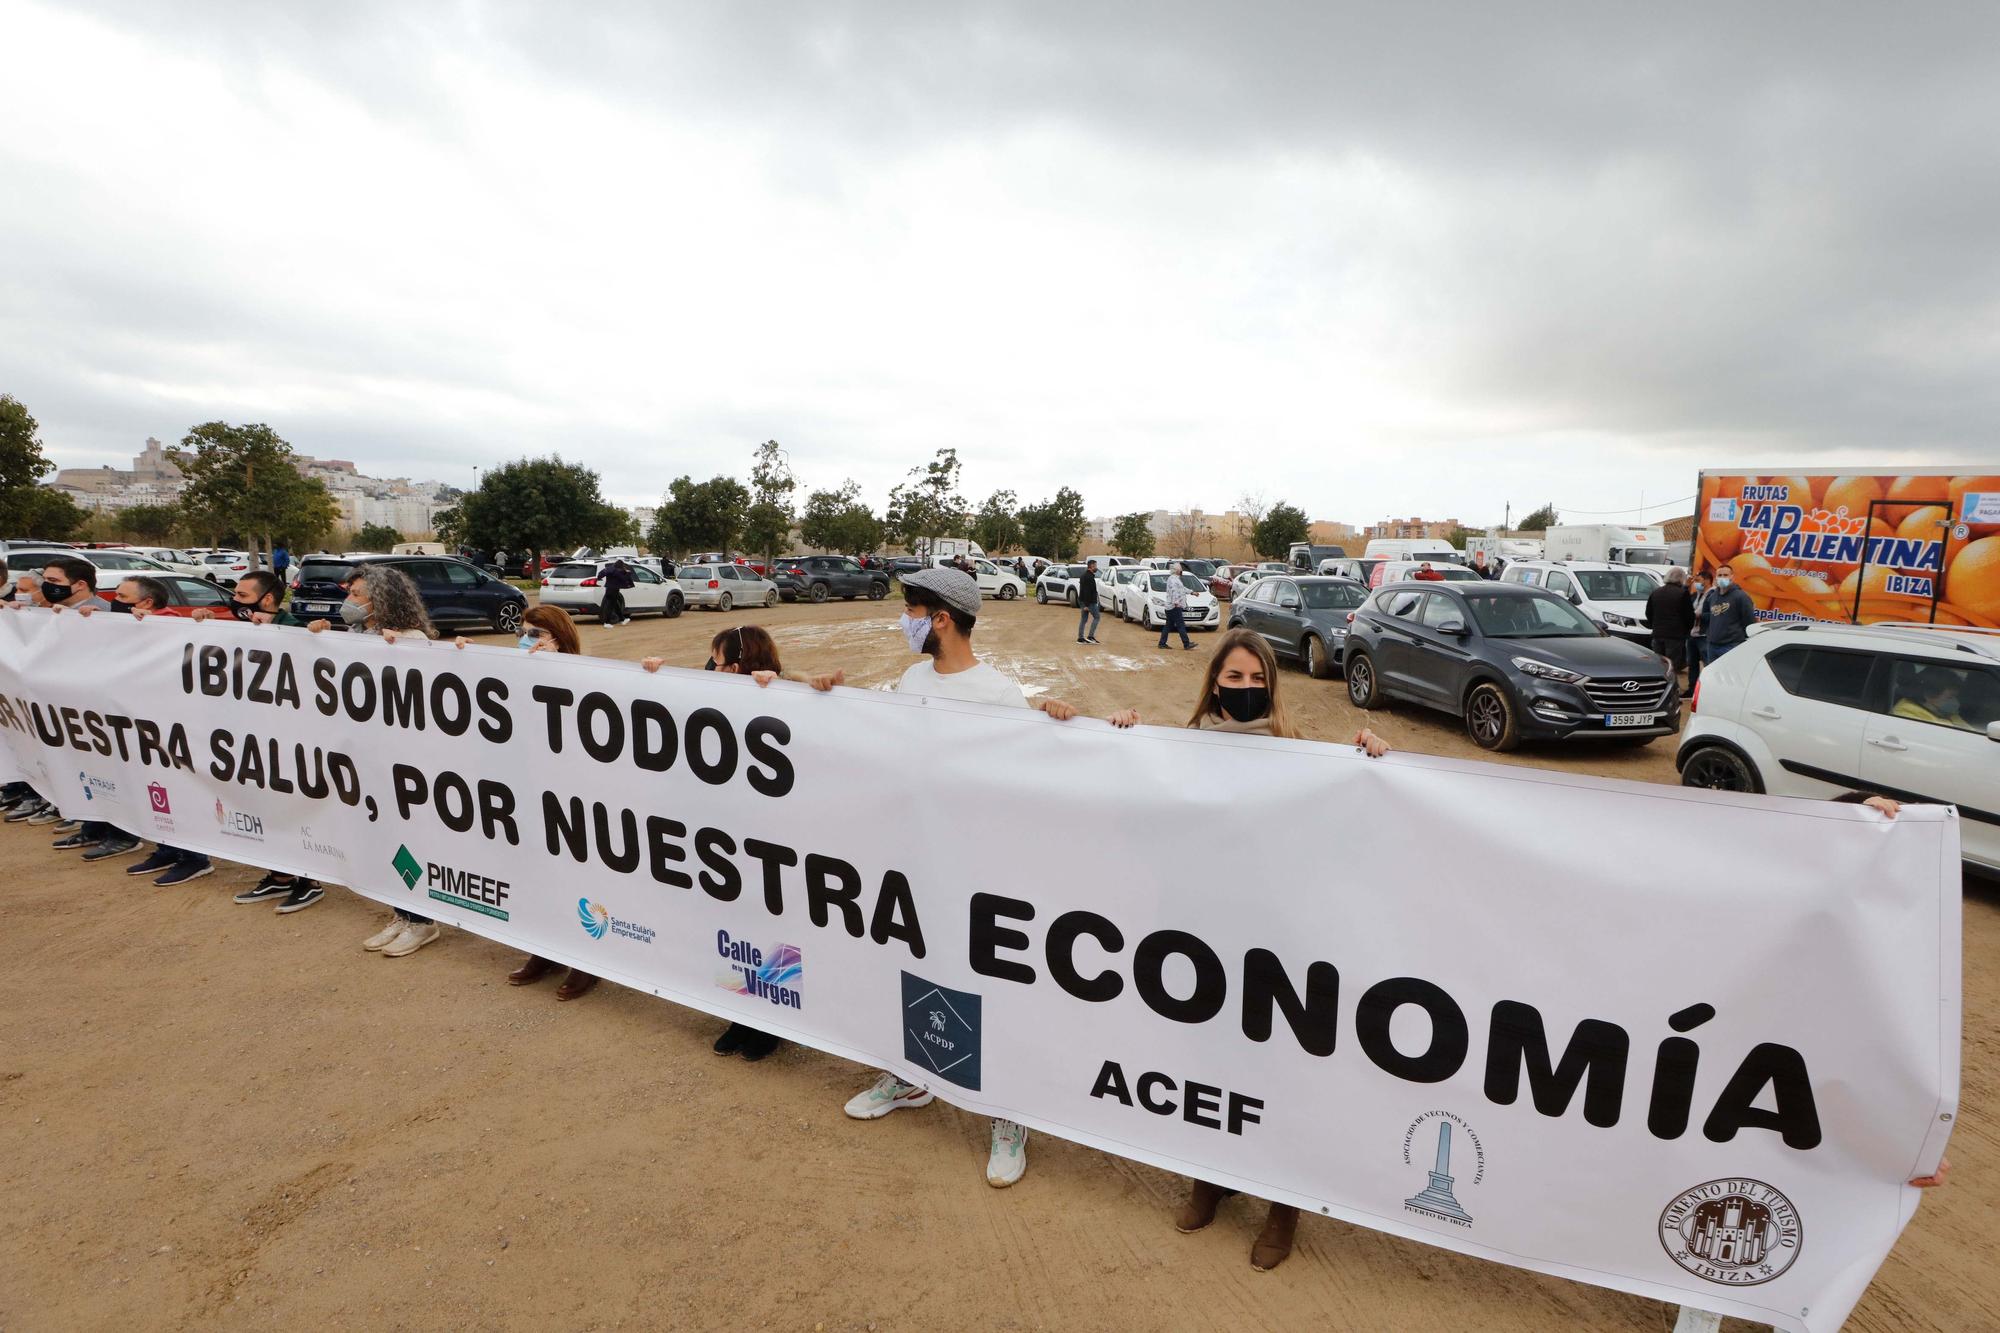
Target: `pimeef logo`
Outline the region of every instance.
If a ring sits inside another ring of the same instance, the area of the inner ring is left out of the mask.
[[[414,889],[418,880],[423,876],[423,865],[414,857],[406,846],[400,845],[392,861],[392,867],[408,889]]]

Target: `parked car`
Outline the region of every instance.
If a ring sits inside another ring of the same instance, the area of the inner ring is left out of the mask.
[[[1962,854],[1966,863],[2000,874],[2000,632],[1939,626],[1794,622],[1756,628],[1747,640],[1703,669],[1676,757],[1684,785],[1774,795],[1824,798],[1856,789],[1905,801],[1958,806]]]
[[[1287,562],[1293,571],[1300,574],[1310,574],[1316,571],[1321,562],[1327,559],[1345,557],[1346,553],[1344,547],[1337,545],[1302,543],[1292,543],[1288,550]]]
[[[219,607],[232,601],[230,593],[208,578],[174,573],[159,575],[149,575],[167,589],[169,605],[180,607]]]
[[[203,555],[202,562],[205,573],[223,587],[233,588],[237,579],[251,568],[250,558],[246,553],[238,551],[220,551]]]
[[[876,601],[887,596],[890,576],[884,571],[866,569],[850,556],[818,555],[781,560],[771,576],[784,600],[806,600],[821,602],[836,596],[850,601],[863,596]]]
[[[1085,564],[1079,562],[1066,565],[1053,565],[1044,570],[1036,583],[1036,599],[1038,603],[1060,602],[1072,607],[1076,606],[1078,601],[1078,589],[1082,575],[1086,572]],[[1099,575],[1100,581],[1103,576],[1101,570]]]
[[[1321,560],[1317,571],[1319,575],[1347,578],[1361,583],[1365,586],[1374,586],[1373,571],[1386,562],[1383,558],[1360,557],[1340,557]]]
[[[568,561],[546,572],[541,581],[540,603],[560,607],[574,615],[580,612],[600,613],[605,590],[604,575],[611,567],[611,561]],[[626,561],[634,581],[624,594],[625,606],[630,617],[651,611],[667,618],[678,617],[687,603],[686,596],[676,581],[664,579],[650,567]]]
[[[766,573],[763,563],[744,556],[731,556],[723,552],[703,552],[690,557],[689,563],[709,565],[720,564],[733,564],[750,569],[761,578]]]
[[[1002,569],[989,560],[976,558],[973,561],[981,594],[1004,600],[1012,600],[1025,595],[1027,583],[1010,569]]]
[[[1155,628],[1165,622],[1167,582],[1177,576],[1167,571],[1144,569],[1135,572],[1135,577],[1117,584],[1117,613],[1123,620],[1136,621],[1146,628]],[[1188,593],[1184,616],[1187,629],[1220,629],[1221,621],[1218,601],[1208,592],[1204,581],[1191,574],[1178,575]]]
[[[108,597],[123,579],[136,576],[153,577],[176,574],[180,572],[160,562],[127,550],[97,549],[72,553],[88,561],[98,569],[94,582],[98,591]]]
[[[1474,582],[1485,581],[1477,572],[1458,564],[1430,557],[1412,561],[1386,560],[1379,563],[1370,573],[1370,586],[1382,586],[1390,583],[1414,579],[1426,563],[1444,581]]]
[[[1647,599],[1661,584],[1664,568],[1656,574],[1649,567],[1591,562],[1518,561],[1509,567],[1503,581],[1540,587],[1565,598],[1614,635],[1644,645],[1650,645],[1651,633],[1645,613]]]
[[[339,627],[341,602],[345,600],[345,585],[357,569],[385,566],[396,568],[411,577],[433,622],[440,627],[484,624],[502,632],[518,632],[528,603],[523,592],[464,559],[448,556],[369,556],[354,558],[318,555],[301,559],[300,579],[290,600],[293,613],[305,620],[326,619]]]
[[[1255,566],[1239,570],[1232,580],[1229,595],[1230,601],[1240,597],[1248,586],[1260,580],[1272,577],[1277,574],[1287,572],[1281,569],[1275,570]]]
[[[779,587],[747,566],[733,563],[687,563],[677,569],[677,583],[688,605],[727,612],[738,605],[766,607],[777,605],[780,599]]]
[[[1212,569],[1207,581],[1212,595],[1220,599],[1227,600],[1230,596],[1233,581],[1236,575],[1251,566],[1239,563],[1219,563]]]
[[[198,559],[185,551],[175,548],[131,547],[130,552],[148,558],[176,573],[204,579],[208,572]]]
[[[1335,674],[1343,657],[1350,613],[1364,603],[1368,590],[1357,581],[1313,576],[1274,576],[1253,583],[1241,600],[1232,602],[1228,622],[1230,628],[1245,627],[1262,636],[1278,657],[1298,659],[1313,677],[1325,679]]]
[[[925,567],[926,562],[922,557],[911,555],[900,555],[887,558],[885,565],[886,571],[893,577],[899,578],[904,575]]]
[[[1114,616],[1122,616],[1122,591],[1147,571],[1142,565],[1118,566],[1108,571],[1100,570],[1098,582],[1100,608]]]
[[[1473,743],[1490,750],[1511,750],[1524,738],[1610,737],[1645,742],[1676,732],[1681,708],[1676,678],[1664,661],[1646,649],[1606,634],[1565,599],[1534,587],[1481,580],[1474,582],[1399,582],[1377,589],[1352,616],[1344,657],[1350,701],[1359,709],[1377,708],[1394,698],[1435,708],[1462,718]]]

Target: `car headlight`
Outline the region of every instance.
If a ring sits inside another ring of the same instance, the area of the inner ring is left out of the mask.
[[[1637,627],[1640,622],[1636,619],[1615,613],[1606,612],[1603,618],[1606,624],[1627,627]]]
[[[1587,679],[1583,674],[1557,667],[1537,659],[1521,656],[1516,656],[1511,659],[1513,664],[1524,673],[1538,678],[1565,683],[1580,683]]]

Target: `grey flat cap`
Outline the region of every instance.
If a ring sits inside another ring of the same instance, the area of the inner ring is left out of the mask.
[[[948,607],[976,620],[981,610],[981,596],[976,579],[960,570],[941,567],[927,567],[902,576],[901,581],[906,588],[921,588],[933,593]]]

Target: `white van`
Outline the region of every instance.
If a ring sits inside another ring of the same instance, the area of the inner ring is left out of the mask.
[[[438,542],[401,542],[393,545],[389,554],[404,556],[409,555],[440,556],[448,554],[446,546]]]
[[[1363,553],[1363,558],[1409,561],[1446,561],[1454,563],[1464,563],[1465,555],[1446,541],[1438,539],[1370,539]]]
[[[1508,565],[1500,580],[1543,588],[1567,599],[1613,635],[1649,647],[1652,635],[1646,616],[1646,600],[1663,582],[1664,569],[1603,562],[1562,561],[1520,561]]]
[[[962,555],[970,559],[982,559],[987,557],[982,547],[976,542],[967,539],[939,538],[930,542],[928,552],[932,564],[937,564],[943,559]]]

